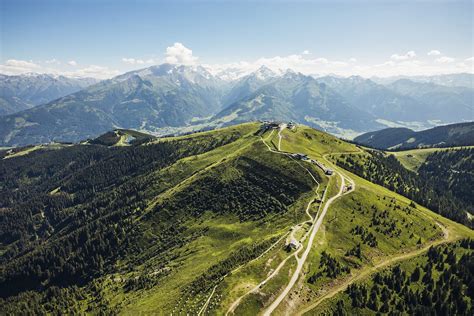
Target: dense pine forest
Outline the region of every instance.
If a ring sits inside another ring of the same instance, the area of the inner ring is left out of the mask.
[[[430,154],[416,172],[407,169],[399,162],[395,156],[378,151],[368,151],[368,155],[353,154],[333,157],[338,165],[370,181],[388,188],[411,199],[444,216],[474,228],[466,213],[474,214],[474,196],[471,191],[474,186],[474,149],[466,149],[440,151]]]
[[[174,140],[147,144],[143,146],[111,147],[96,145],[75,145],[56,150],[39,150],[22,157],[0,160],[0,209],[2,213],[0,224],[1,257],[0,296],[6,298],[28,290],[42,291],[47,298],[52,291],[65,292],[56,287],[72,287],[67,291],[74,291],[75,286],[83,285],[112,268],[113,263],[119,258],[140,251],[139,236],[140,228],[132,219],[140,217],[152,196],[165,189],[164,185],[154,184],[161,179],[153,178],[153,173],[163,169],[180,159],[206,152],[232,142],[243,135],[236,132],[223,135],[219,138],[206,135],[183,140]],[[187,242],[178,235],[186,228],[169,225],[162,230],[163,248],[172,247]],[[203,232],[195,232],[190,238],[195,238]],[[58,294],[57,299],[64,297]]]

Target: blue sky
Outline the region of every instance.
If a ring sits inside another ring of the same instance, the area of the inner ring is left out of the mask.
[[[228,66],[249,68],[265,63],[275,67],[290,67],[302,72],[374,75],[413,74],[472,71],[473,41],[473,6],[471,1],[246,1],[173,1],[45,0],[39,1],[1,0],[1,29],[0,72],[13,72],[15,66],[21,70],[72,73],[89,68],[92,75],[96,71],[104,76],[171,60],[181,63],[202,63],[216,68]],[[169,54],[167,47],[174,47]]]

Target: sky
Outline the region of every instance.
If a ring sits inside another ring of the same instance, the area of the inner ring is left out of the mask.
[[[229,68],[243,72],[255,69],[262,65],[275,69],[291,69],[308,74],[360,75],[364,76],[427,75],[446,73],[474,72],[473,1],[291,1],[223,1],[78,0],[0,0],[0,73],[15,74],[30,72],[62,74],[68,76],[107,78],[132,70],[166,62],[180,64],[202,64],[215,72]]]

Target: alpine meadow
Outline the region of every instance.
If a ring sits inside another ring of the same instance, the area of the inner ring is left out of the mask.
[[[2,0],[0,12],[0,315],[405,315],[474,315],[474,102],[473,1],[412,2],[408,1],[214,1]]]

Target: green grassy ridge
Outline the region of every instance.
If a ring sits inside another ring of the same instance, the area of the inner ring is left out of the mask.
[[[279,172],[284,172],[279,177],[276,173],[273,177],[284,178],[287,182],[298,176],[305,181],[306,181],[309,189],[313,185],[312,180],[307,180],[308,177],[304,174],[306,171],[296,164],[294,164],[292,160],[284,156],[271,153],[264,149],[263,143],[257,141],[253,146],[249,146],[248,153],[243,156],[251,157],[273,165],[278,167]],[[277,215],[272,215],[268,217],[265,224],[270,230],[273,224],[273,231],[278,231],[277,228],[281,225],[280,231],[287,230],[290,223],[299,222],[302,217],[306,216],[302,210],[305,208],[296,205],[302,204],[296,201],[295,207],[292,206],[293,211]],[[223,175],[224,181],[229,181],[228,176],[229,166],[236,162],[229,158],[214,168],[202,177],[207,177],[213,174]],[[259,232],[261,239],[265,235],[261,225],[257,223]],[[302,200],[307,202],[308,198],[306,195],[298,199],[298,201]],[[199,181],[198,179],[187,185],[192,186]],[[180,192],[184,192],[188,189],[184,186]],[[198,186],[203,186],[200,182]],[[315,174],[318,174],[315,169]],[[174,194],[180,194],[178,192]]]
[[[132,183],[134,182],[132,181],[127,181],[124,187],[126,190],[129,186],[134,187],[137,185]],[[92,148],[93,147],[79,145],[74,149],[80,148],[81,150],[84,149]],[[29,158],[21,157],[23,158],[19,158],[15,159],[15,162],[17,162],[17,159],[21,159],[21,160],[23,164],[23,160],[27,159],[31,159],[34,157],[27,157]],[[210,141],[214,141],[214,142],[220,138],[215,136],[212,139],[208,137],[206,138],[210,140]],[[112,151],[115,153],[122,151],[123,150],[115,149]],[[37,156],[43,153],[39,153],[35,157],[38,162],[38,158],[42,158]],[[224,136],[225,138],[226,133],[222,133],[221,137],[222,136]],[[104,198],[100,196],[101,193],[100,192],[98,198]],[[51,155],[50,154],[50,153],[44,153],[45,154]],[[201,148],[205,148],[206,147],[200,146]],[[30,162],[26,161],[24,162],[28,163]],[[199,138],[195,138],[192,140],[197,139]],[[237,130],[239,129],[235,129],[233,130]],[[144,198],[143,196],[140,198]],[[69,159],[71,158],[66,158]]]
[[[331,135],[306,126],[298,126],[297,130],[291,130],[285,129],[282,133],[282,146],[281,150],[295,153],[299,152],[304,153],[316,159],[321,158],[327,154],[341,152],[357,152],[358,148],[354,145],[343,141]]]

